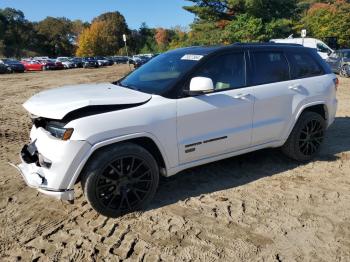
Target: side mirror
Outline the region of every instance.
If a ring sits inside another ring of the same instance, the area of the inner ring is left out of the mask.
[[[189,94],[192,95],[197,95],[206,93],[210,92],[214,90],[214,85],[212,79],[205,77],[196,77],[192,78],[190,83]]]
[[[333,51],[329,50],[328,52],[328,56],[329,56],[334,53],[333,52]]]

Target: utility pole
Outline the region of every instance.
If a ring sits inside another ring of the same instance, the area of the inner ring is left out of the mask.
[[[129,68],[130,72],[131,70],[131,68],[129,58],[128,51],[127,42],[127,38],[125,34],[123,34],[123,42],[124,40],[126,54],[128,58],[128,63],[127,61]]]

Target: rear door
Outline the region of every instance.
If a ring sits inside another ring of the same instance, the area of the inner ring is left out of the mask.
[[[177,106],[177,130],[179,154],[179,159],[181,164],[238,150],[249,147],[251,143],[251,137],[254,97],[252,87],[247,87],[246,80],[246,58],[243,51],[220,55],[211,59],[197,72],[192,77],[200,76],[212,78],[215,89],[213,93],[202,95],[182,98],[178,99]]]
[[[292,115],[293,99],[296,94],[294,90],[298,88],[297,86],[293,86],[290,80],[290,75],[288,62],[284,53],[282,50],[264,48],[250,51],[251,64],[250,81],[254,89],[255,100],[253,121],[252,140],[252,145],[259,145],[279,140],[283,131],[291,119]]]
[[[252,84],[256,86],[254,90],[255,98],[252,139],[252,144],[257,145],[281,140],[286,132],[294,121],[295,114],[303,102],[307,102],[308,97],[316,98],[317,94],[322,94],[323,86],[323,82],[321,77],[324,73],[322,68],[307,50],[299,48],[297,50],[289,49],[282,51],[267,50],[255,52],[251,52],[252,74]]]

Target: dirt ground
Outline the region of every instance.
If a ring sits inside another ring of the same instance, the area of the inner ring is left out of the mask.
[[[268,149],[192,169],[167,179],[163,179],[155,199],[149,209],[142,213],[131,214],[117,219],[108,219],[95,213],[84,199],[80,186],[76,186],[77,201],[71,205],[46,197],[27,187],[17,173],[7,162],[18,162],[18,153],[23,144],[27,142],[30,125],[29,119],[21,104],[32,95],[44,89],[70,84],[113,81],[128,71],[124,65],[94,70],[77,69],[68,71],[0,75],[0,261],[116,261],[121,260],[140,261],[350,261],[350,80],[342,78],[338,93],[340,103],[336,121],[329,131],[320,156],[315,161],[302,165],[285,158],[278,150]]]

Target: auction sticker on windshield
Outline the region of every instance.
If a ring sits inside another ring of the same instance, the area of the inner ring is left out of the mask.
[[[203,55],[195,55],[191,54],[187,54],[185,55],[180,59],[183,60],[187,60],[198,61],[202,59],[203,57]]]

